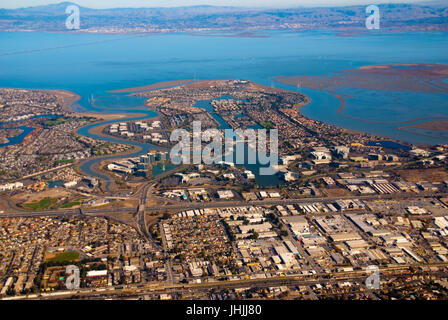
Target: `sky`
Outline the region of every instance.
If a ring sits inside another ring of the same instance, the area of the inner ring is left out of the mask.
[[[311,6],[325,6],[330,5],[334,6],[341,5],[366,5],[384,3],[404,3],[427,2],[432,0],[342,0],[74,0],[70,2],[74,2],[83,7],[96,8],[135,7],[169,7],[199,5],[236,6],[259,7],[288,7]],[[18,8],[58,3],[63,2],[63,0],[0,0],[0,8]]]

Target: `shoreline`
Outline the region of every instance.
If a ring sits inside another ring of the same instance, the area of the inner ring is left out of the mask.
[[[347,99],[356,97],[336,92],[337,89],[356,88],[368,90],[387,91],[393,88],[410,92],[439,94],[444,93],[448,93],[448,85],[442,81],[448,76],[448,65],[444,64],[430,63],[393,63],[391,64],[382,64],[366,65],[353,69],[347,69],[333,75],[326,75],[312,76],[308,75],[296,76],[279,76],[274,79],[283,84],[294,86],[300,84],[302,87],[321,91],[329,94],[338,100],[340,104],[337,108],[335,116],[339,116],[360,123],[367,123],[376,125],[393,126],[395,130],[435,139],[441,139],[441,137],[408,130],[412,127],[423,129],[432,130],[435,124],[443,132],[448,132],[448,126],[443,126],[441,122],[447,119],[443,114],[439,116],[419,117],[417,116],[410,119],[406,119],[409,113],[403,114],[399,121],[392,122],[388,122],[387,118],[376,120],[372,120],[354,117],[345,113],[347,105]],[[426,145],[435,145],[436,141],[423,143]],[[396,141],[402,141],[395,138],[389,138],[386,134],[386,138]],[[420,79],[420,82],[415,83],[414,78]],[[377,136],[384,136],[384,134],[374,134]],[[416,123],[414,122],[425,121],[424,123]]]
[[[186,34],[194,36],[215,36],[224,37],[247,38],[265,38],[270,36],[256,34],[259,32],[280,31],[292,33],[312,31],[330,31],[335,32],[336,36],[347,37],[356,37],[366,33],[366,29],[359,26],[350,26],[330,27],[323,24],[318,27],[305,25],[300,27],[290,28],[284,29],[281,25],[273,26],[237,27],[228,27],[208,28],[200,30],[196,28],[187,28],[179,30],[178,28],[166,29],[162,28],[158,29],[137,31],[131,29],[127,29],[119,31],[107,31],[90,28],[67,31],[66,29],[56,30],[16,29],[5,29],[0,31],[6,33],[35,33],[58,34],[104,35],[123,35],[140,37],[142,36],[172,34]],[[388,28],[384,28],[382,32],[386,34],[399,34],[407,32],[437,33],[442,32],[448,32],[448,28],[438,26],[430,28],[425,25],[417,25],[403,29],[401,26],[392,26]],[[234,34],[218,34],[221,33],[228,33],[230,32]]]
[[[65,90],[50,90],[47,92],[53,93],[61,99],[63,104],[62,109],[67,112],[75,112],[72,107],[72,105],[80,100],[81,100],[81,96],[71,91]]]
[[[193,82],[187,82],[190,80],[182,80],[167,82],[159,82],[148,86],[136,87],[139,88],[146,87],[144,88],[159,86],[160,84],[173,83],[180,83],[173,87],[184,87],[188,88],[201,87],[207,87],[215,85],[219,81],[237,80],[228,78],[225,79],[215,79],[201,80]],[[247,80],[249,86],[267,92],[283,92],[298,93],[298,92],[286,89],[267,86],[250,80]],[[303,93],[299,93],[305,97],[305,101],[301,104],[297,104],[298,111],[302,116],[308,119],[301,111],[301,108],[305,107],[311,104],[312,100],[311,97]],[[388,140],[404,144],[410,144],[387,136],[375,134],[367,133],[373,136],[371,138]],[[108,114],[110,120],[118,120],[135,114]],[[348,133],[366,134],[366,132],[361,131],[338,126],[336,126]],[[126,88],[110,91],[110,93],[119,91],[129,93],[133,93],[133,88]],[[98,118],[100,118],[103,114],[96,112],[91,113],[86,113]],[[346,102],[342,98],[341,102]],[[104,136],[101,133],[97,135]],[[139,116],[142,114],[136,114]],[[319,120],[313,120],[320,122]],[[97,133],[96,129],[94,133]]]
[[[69,90],[63,89],[57,89],[23,88],[18,88],[2,87],[1,89],[15,90],[38,91],[44,92],[55,95],[58,100],[62,103],[61,107],[64,112],[73,113],[77,113],[77,112],[73,110],[72,106],[73,104],[81,99],[81,96],[74,92]]]
[[[80,100],[81,100],[81,96],[75,92],[63,89],[25,89],[28,90],[33,90],[47,92],[51,94],[54,94],[61,103],[62,105],[61,107],[64,112],[72,113],[75,112],[72,107],[73,104]]]
[[[110,114],[93,111],[81,112],[73,110],[72,105],[81,99],[81,96],[71,91],[63,89],[25,89],[28,90],[38,90],[50,92],[56,95],[63,103],[63,110],[71,113],[75,116],[80,117],[86,116],[95,118],[99,121],[107,121],[124,119],[133,116],[140,116],[143,114],[124,114],[116,113]],[[194,81],[190,79],[185,79],[169,81],[163,81],[143,86],[118,89],[105,92],[109,93],[127,93],[131,94],[144,91],[163,89],[167,87],[183,87],[187,88],[198,87],[205,87],[213,85],[218,81],[237,80],[236,79],[228,79],[213,79]],[[341,102],[341,106],[337,109],[337,114],[350,120],[383,125],[402,125],[411,123],[416,121],[427,120],[441,120],[445,118],[417,118],[395,123],[391,123],[354,118],[342,113],[346,106],[346,99],[352,97],[337,94],[331,91],[325,90]],[[280,88],[270,87],[247,79],[248,86],[269,92],[289,92],[298,93],[297,91]],[[387,69],[391,66],[415,66],[418,64],[412,63],[404,63],[400,64],[368,66],[360,67],[359,70],[372,69]],[[300,77],[291,77],[277,76],[274,81],[289,85],[297,85],[295,79]],[[301,111],[301,108],[309,105],[312,101],[311,97],[303,93],[300,93],[305,96],[305,101],[297,106],[301,115],[307,118]],[[393,141],[404,142],[399,140],[379,134],[372,134],[372,135]],[[342,126],[336,126],[346,131],[350,132],[367,133],[362,131],[350,129]],[[401,127],[396,129],[405,131]]]
[[[109,136],[102,133],[103,129],[107,124],[100,125],[101,122],[115,121],[118,122],[123,119],[130,118],[140,117],[145,115],[145,113],[113,113],[109,114],[96,111],[78,112],[72,110],[71,105],[82,98],[79,95],[71,91],[61,89],[49,90],[41,89],[53,93],[63,102],[63,108],[66,109],[70,106],[70,111],[74,116],[81,117],[94,117],[99,125],[89,129],[89,133],[101,137],[108,138]],[[133,93],[140,90],[145,90],[162,89],[167,86],[191,88],[198,87],[208,87],[214,85],[219,81],[232,80],[237,79],[213,79],[196,81],[194,82],[190,79],[183,79],[174,81],[164,81],[144,86],[119,89],[106,92],[111,93]],[[297,91],[280,88],[271,87],[248,80],[246,86],[267,92],[285,92],[298,93]],[[302,112],[301,108],[310,105],[312,101],[311,97],[303,93],[299,93],[306,97],[303,103],[297,105],[298,111],[302,116],[308,119]],[[345,106],[345,97],[329,92],[342,102],[337,113],[343,116],[342,111]],[[143,148],[134,145],[133,148],[128,152],[116,154],[117,158],[138,152]],[[403,143],[405,142],[389,137],[377,134],[368,133],[374,138],[378,138]],[[336,126],[345,131],[365,134],[366,132],[351,129],[340,126]],[[280,76],[275,80],[285,84],[286,78]],[[93,160],[102,158],[101,156],[89,158],[88,160]],[[120,143],[127,144],[128,141],[123,139]],[[75,133],[76,133],[82,128],[78,128]],[[39,89],[29,89],[32,90],[41,90]],[[89,123],[89,126],[95,123]],[[80,162],[80,165],[86,161]],[[313,120],[320,122],[319,120]],[[119,140],[119,138],[113,137]]]

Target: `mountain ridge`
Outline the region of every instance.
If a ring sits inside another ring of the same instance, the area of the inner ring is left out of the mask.
[[[311,7],[289,8],[261,8],[199,5],[201,6],[171,7],[95,9],[80,6],[81,29],[77,32],[129,33],[142,32],[168,32],[187,31],[281,29],[301,30],[316,29],[336,29],[345,30],[365,29],[366,6]],[[448,30],[448,8],[441,5],[387,4],[379,5],[381,16],[381,28],[388,30]],[[67,6],[76,4],[72,2],[62,2],[57,4],[16,9],[0,9],[0,31],[52,31],[61,32],[65,31],[65,21],[68,15],[64,12]]]

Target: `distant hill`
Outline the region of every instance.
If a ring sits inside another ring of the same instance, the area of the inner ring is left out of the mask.
[[[93,9],[80,7],[81,17],[81,32],[127,33],[138,32],[194,31],[207,30],[230,30],[285,29],[301,30],[326,28],[330,29],[349,30],[363,29],[366,17],[365,6],[276,9],[261,9],[234,7],[193,6],[191,7],[161,8],[141,8]],[[448,30],[448,9],[445,5],[436,3],[432,5],[418,5],[396,4],[380,5],[381,13],[381,28],[387,30]],[[0,31],[66,31],[65,26],[66,15],[64,10],[72,3],[64,2],[59,4],[18,9],[0,9]]]

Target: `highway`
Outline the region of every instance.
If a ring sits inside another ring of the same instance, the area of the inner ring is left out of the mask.
[[[152,211],[180,211],[213,208],[239,207],[254,206],[289,205],[316,202],[330,203],[342,199],[377,200],[395,200],[414,199],[426,197],[448,197],[448,193],[422,193],[400,193],[389,195],[372,195],[360,196],[338,197],[320,197],[297,199],[272,199],[252,201],[219,201],[195,203],[188,202],[176,204],[151,206],[145,206],[145,212]],[[52,216],[76,216],[80,214],[80,209],[69,209],[65,210],[39,211],[11,210],[13,211],[0,214],[0,218],[29,217]],[[102,216],[116,213],[133,212],[137,212],[138,208],[132,209],[126,208],[106,207],[108,208],[83,210],[85,215],[94,216]],[[142,191],[140,197],[140,204],[145,204],[148,196],[143,190],[147,190],[153,185],[148,183]]]
[[[144,238],[148,241],[153,245],[155,249],[160,249],[160,247],[154,240],[149,232],[147,224],[146,225],[145,205],[147,202],[148,194],[150,189],[155,184],[151,183],[146,185],[141,191],[140,203],[138,208],[137,217],[137,222],[139,229],[140,233],[144,236]]]

